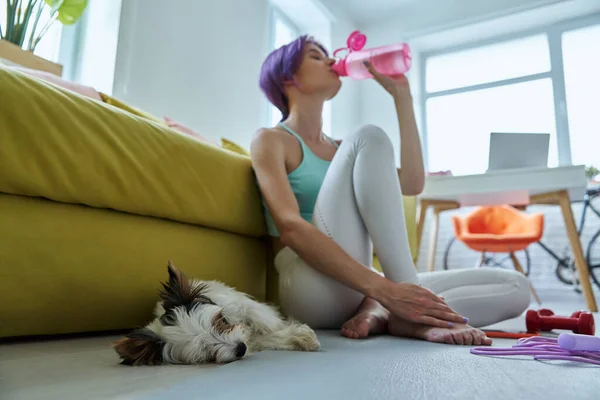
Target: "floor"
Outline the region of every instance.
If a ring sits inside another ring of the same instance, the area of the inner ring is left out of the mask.
[[[109,344],[117,337],[101,337],[30,343],[0,344],[0,400],[69,399],[241,399],[323,399],[342,398],[346,400],[386,398],[419,399],[506,399],[510,397],[536,399],[598,399],[600,368],[562,362],[545,364],[525,358],[510,358],[500,359],[470,355],[468,347],[433,344],[419,341],[381,336],[366,340],[355,341],[342,338],[335,332],[319,332],[323,350],[317,353],[262,352],[244,360],[223,366],[199,366],[131,367],[121,366]],[[567,314],[584,307],[581,296],[568,288],[553,288],[543,287],[538,289],[546,307],[554,309],[556,313]],[[523,317],[491,326],[504,329],[524,329]],[[496,340],[495,345],[503,347],[513,345],[514,340]]]

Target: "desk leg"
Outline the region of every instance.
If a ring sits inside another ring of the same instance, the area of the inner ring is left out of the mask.
[[[417,246],[419,249],[422,241],[423,227],[424,229],[424,227],[427,211],[430,205],[430,203],[429,202],[425,200],[421,200],[420,202],[419,209],[420,207],[419,218],[417,228]]]
[[[441,210],[438,207],[434,207],[433,216],[433,222],[431,228],[429,248],[428,257],[428,271],[430,272],[434,271],[435,267],[435,263],[437,247],[439,227],[439,223],[440,215]]]
[[[415,267],[418,271],[418,263],[422,240],[423,230],[426,218],[426,214],[430,204],[428,200],[420,200],[419,205],[419,218],[417,226],[417,254],[416,258],[414,262]]]
[[[429,207],[433,207],[434,211],[433,214],[434,220],[431,229],[431,234],[428,257],[428,270],[433,271],[435,267],[435,258],[438,239],[439,223],[439,214],[444,211],[461,208],[457,202],[445,200],[420,200],[420,212],[417,230],[417,248],[420,249],[422,241],[424,226],[426,218],[426,214]],[[415,269],[417,266],[417,261],[415,261]]]
[[[578,272],[580,283],[583,291],[587,306],[591,312],[597,312],[598,310],[596,302],[590,280],[589,271],[588,267],[586,263],[582,247],[571,208],[571,203],[569,195],[567,191],[560,191],[557,195],[568,236],[573,256],[574,256],[576,268]]]

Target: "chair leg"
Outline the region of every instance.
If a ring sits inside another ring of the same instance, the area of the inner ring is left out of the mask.
[[[520,263],[517,258],[513,252],[510,252],[510,257],[513,263],[516,270],[524,275],[525,275],[524,271]],[[539,305],[541,305],[541,301],[536,292],[531,282],[529,282],[530,288],[533,295],[536,301]]]
[[[482,267],[485,262],[486,258],[486,253],[484,250],[481,254],[481,257],[476,266],[476,268],[478,268]]]

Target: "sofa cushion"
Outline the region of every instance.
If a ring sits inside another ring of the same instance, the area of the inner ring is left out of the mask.
[[[102,101],[113,106],[137,116],[156,122],[162,125],[167,125],[167,123],[159,118],[136,107],[132,106],[125,102],[115,98],[102,92],[99,92]]]
[[[55,202],[37,198],[0,194],[0,321],[0,337],[46,334],[58,334],[133,328],[143,326],[152,319],[152,312],[157,301],[160,283],[168,279],[166,262],[171,259],[187,276],[201,279],[222,281],[260,300],[265,301],[267,253],[262,239],[192,225],[101,209]]]
[[[241,146],[234,142],[225,138],[221,138],[221,141],[222,147],[233,152],[246,156],[250,157],[250,152]]]
[[[191,138],[164,125],[131,114],[101,102],[80,96],[66,90],[0,66],[0,192],[13,194],[48,198],[59,202],[74,203],[184,222],[252,236],[260,236],[265,233],[264,220],[249,158]]]
[[[84,96],[101,101],[101,96],[99,92],[92,87],[66,80],[52,73],[19,66],[11,66],[10,68],[27,74],[47,82],[67,89]]]
[[[188,135],[195,139],[214,144],[210,139],[206,138],[200,134],[184,124],[167,116],[162,117],[167,125],[167,126],[180,132]]]

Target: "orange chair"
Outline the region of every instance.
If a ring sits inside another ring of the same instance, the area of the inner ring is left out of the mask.
[[[471,249],[482,253],[482,260],[485,260],[485,252],[498,253],[509,253],[511,259],[516,270],[524,274],[523,268],[517,259],[514,253],[525,249],[531,244],[540,240],[543,234],[544,222],[544,216],[540,213],[528,215],[510,206],[490,206],[480,207],[470,214],[464,217],[453,215],[452,219],[455,234],[458,239]],[[537,302],[541,304],[540,300],[534,288],[530,283],[532,293]]]

